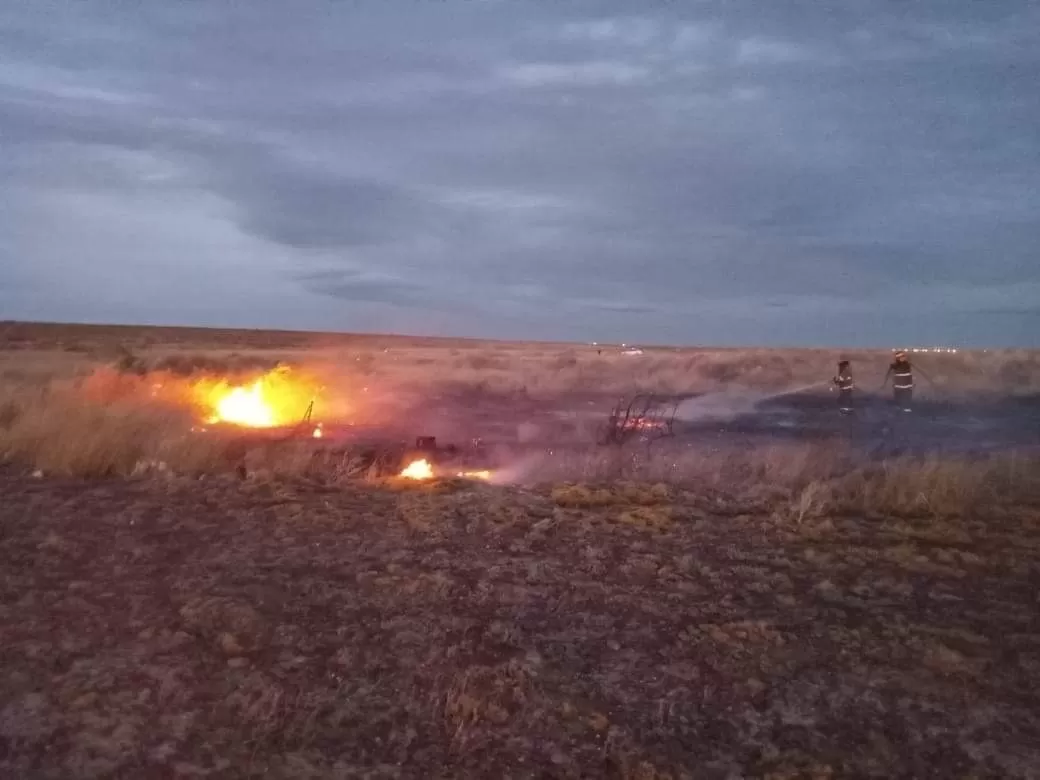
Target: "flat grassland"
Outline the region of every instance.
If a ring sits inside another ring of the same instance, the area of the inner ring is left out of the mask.
[[[626,356],[615,346],[512,344],[313,334],[6,324],[0,331],[0,776],[25,778],[178,777],[360,778],[567,777],[641,778],[1037,777],[1040,761],[1040,460],[1036,453],[1040,355],[1022,350],[922,355],[932,384],[921,383],[920,414],[903,418],[868,393],[856,422],[841,421],[824,387],[838,355],[828,351],[653,349]],[[424,482],[382,478],[358,466],[348,438],[318,459],[311,443],[277,447],[192,435],[184,410],[153,404],[145,391],[159,378],[249,374],[282,361],[321,375],[330,397],[321,414],[380,429],[495,441],[501,485],[448,477]],[[713,399],[707,417],[695,401],[671,441],[597,446],[595,427],[618,395],[639,391]],[[887,352],[847,352],[863,388],[881,385]],[[793,399],[761,411],[787,390]]]

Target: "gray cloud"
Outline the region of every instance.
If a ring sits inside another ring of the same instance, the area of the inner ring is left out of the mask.
[[[408,192],[404,187],[349,174],[331,175],[326,171],[302,165],[287,165],[282,161],[247,159],[240,164],[228,165],[214,176],[213,187],[241,206],[243,229],[285,246],[303,248],[350,249],[370,245],[382,245],[409,235],[423,234],[435,229],[438,210],[430,203]]]
[[[308,289],[318,294],[345,301],[369,303],[386,303],[406,307],[417,307],[427,310],[449,310],[460,305],[460,295],[449,287],[437,286],[435,279],[432,283],[423,283],[402,278],[375,273],[366,273],[354,270],[323,270],[300,274],[297,278]]]
[[[91,4],[9,4],[0,10],[0,222],[0,272],[5,310],[40,317],[161,318],[320,328],[426,330],[525,337],[811,343],[885,343],[949,337],[976,343],[1036,343],[1034,311],[1019,292],[1040,285],[1035,249],[1040,238],[1040,107],[1033,96],[1040,74],[1040,11],[1032,2],[866,2],[823,8],[811,1],[649,4],[415,3],[285,4],[262,0],[245,9],[148,1],[129,11]],[[840,312],[854,312],[859,322],[834,327]]]

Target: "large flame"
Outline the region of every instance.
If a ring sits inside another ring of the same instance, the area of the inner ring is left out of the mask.
[[[239,384],[223,379],[202,379],[192,384],[195,403],[200,407],[206,423],[223,423],[254,428],[267,428],[298,424],[303,420],[320,390],[316,382],[295,374],[285,367],[279,367],[251,381]],[[314,437],[320,437],[319,429],[315,429]]]
[[[257,380],[247,387],[236,387],[218,400],[212,421],[218,421],[250,427],[272,427],[276,424],[274,410],[270,402],[264,397],[262,380]]]
[[[412,462],[399,473],[401,477],[417,480],[423,480],[430,479],[434,476],[432,465],[425,459],[419,459]]]

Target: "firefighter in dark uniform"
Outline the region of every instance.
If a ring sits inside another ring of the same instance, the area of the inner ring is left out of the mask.
[[[885,383],[887,383],[890,376],[893,380],[894,402],[905,412],[910,412],[914,387],[913,368],[905,351],[900,350],[895,352],[893,361],[890,365],[886,374]]]
[[[854,388],[854,383],[850,368],[850,364],[848,360],[841,360],[838,364],[838,371],[836,376],[832,380],[833,385],[838,389],[838,404],[840,413],[844,415],[850,414],[853,410],[852,405],[852,392]]]

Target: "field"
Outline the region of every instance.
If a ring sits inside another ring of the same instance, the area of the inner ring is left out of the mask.
[[[890,353],[849,351],[859,385],[856,415],[841,418],[827,387],[837,352],[647,348],[631,356],[615,345],[506,344],[339,335],[7,324],[0,331],[0,776],[25,778],[178,777],[360,778],[565,777],[644,778],[1037,777],[1040,762],[1040,354],[1022,351],[928,353],[913,414],[903,414],[878,393]],[[323,385],[313,412],[325,435],[274,439],[246,431],[208,430],[178,392],[207,377],[252,377],[281,363]],[[423,434],[460,445],[466,467],[489,469],[491,478],[401,479],[395,461]],[[666,437],[655,428],[609,440],[611,407],[636,392],[650,393],[671,412]]]

